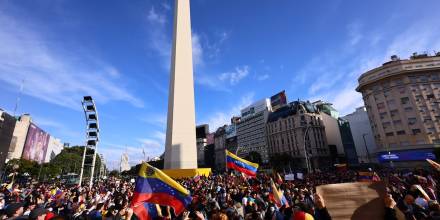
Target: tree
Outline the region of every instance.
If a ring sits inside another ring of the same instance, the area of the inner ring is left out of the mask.
[[[119,171],[117,170],[113,170],[109,172],[109,176],[112,177],[119,177]]]
[[[84,146],[73,146],[68,148],[64,148],[55,158],[49,162],[54,165],[60,169],[60,173],[63,174],[71,173],[75,173],[79,174],[81,170],[82,160],[84,150]],[[95,175],[98,173],[101,165],[101,161],[98,153],[96,156],[95,169],[94,171]],[[85,163],[86,164],[91,164],[93,159],[92,157],[87,157]],[[89,176],[90,174],[90,169],[84,169],[84,175]],[[93,149],[87,149],[87,154],[92,155],[94,151]]]
[[[247,160],[252,162],[257,163],[261,165],[262,163],[262,158],[261,156],[258,152],[252,151],[244,158]]]

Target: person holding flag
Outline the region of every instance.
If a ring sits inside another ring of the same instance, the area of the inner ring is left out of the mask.
[[[246,176],[254,178],[256,177],[256,173],[259,166],[259,164],[251,162],[239,157],[236,155],[226,150],[226,156],[227,168],[233,169],[237,171],[245,174]]]
[[[175,181],[160,170],[152,166],[147,163],[143,163],[141,166],[137,180],[136,179],[134,194],[131,203],[131,207],[138,218],[142,220],[146,220],[153,219],[157,212],[157,207],[153,204],[157,204],[165,206],[169,206],[173,208],[176,215],[180,215],[189,204],[191,203],[192,199],[188,190]]]
[[[271,179],[270,180],[272,193],[273,195],[273,199],[278,208],[283,207],[281,206],[288,207],[289,207],[288,201],[287,200],[281,191],[279,191],[271,177]]]

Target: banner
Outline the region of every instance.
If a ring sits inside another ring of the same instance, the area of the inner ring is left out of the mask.
[[[30,160],[35,161],[39,163],[43,163],[45,158],[46,153],[49,141],[50,135],[42,130],[34,124],[32,122],[29,127],[23,152],[22,157],[27,160]]]
[[[295,175],[293,174],[286,174],[284,179],[288,181],[290,180],[291,181],[295,180]]]
[[[384,200],[386,193],[386,188],[383,182],[358,182],[354,183],[331,184],[318,186],[316,188],[317,193],[321,195],[324,201],[332,219],[345,220],[350,220],[354,219],[359,220],[364,220],[383,219],[385,208]]]

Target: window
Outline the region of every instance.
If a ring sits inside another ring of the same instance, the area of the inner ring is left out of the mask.
[[[403,85],[404,84],[403,79],[399,79],[395,80],[395,85]]]
[[[416,83],[418,78],[417,76],[410,76],[408,77],[411,83]]]
[[[427,143],[423,140],[418,140],[417,139],[416,144],[424,144]]]
[[[389,112],[391,113],[390,114],[392,117],[398,115],[398,110],[393,110]]]
[[[432,120],[430,116],[424,116],[424,122],[432,122]]]
[[[377,108],[380,110],[385,108],[385,104],[382,102],[377,104]]]
[[[392,124],[389,122],[385,122],[383,123],[382,124],[383,128],[386,129]]]
[[[404,108],[405,112],[410,112],[414,109],[411,107],[406,107]]]
[[[391,99],[393,100],[388,100],[387,103],[389,105],[394,105],[395,104],[395,100]]]
[[[408,141],[402,141],[400,142],[401,146],[406,146],[410,145],[410,142]]]
[[[428,80],[428,76],[424,75],[420,77],[420,81],[423,82],[427,82]]]
[[[436,131],[434,127],[429,127],[431,128],[427,128],[427,132],[430,133],[435,133]]]
[[[413,135],[417,135],[417,134],[421,133],[421,130],[419,129],[412,129]]]
[[[402,97],[401,100],[401,104],[405,104],[409,103],[409,97]]]
[[[402,124],[401,120],[394,120],[393,123],[395,125],[401,125]]]
[[[402,87],[398,87],[398,90],[400,94],[404,94],[405,92],[405,87],[401,86]]]
[[[394,136],[394,132],[389,132],[385,134],[387,135],[385,136]]]
[[[383,112],[381,113],[380,114],[380,118],[383,119],[386,117],[387,113],[388,112]]]
[[[405,135],[405,131],[403,130],[398,131],[396,132],[398,136],[399,135]]]
[[[427,97],[425,98],[430,99],[435,99],[435,98],[434,94],[429,94],[425,96]]]

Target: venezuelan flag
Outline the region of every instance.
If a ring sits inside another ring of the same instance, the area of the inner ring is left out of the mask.
[[[255,177],[259,165],[257,163],[253,163],[244,159],[241,158],[230,152],[226,150],[227,162],[227,168],[230,168],[236,170],[245,174],[250,177]]]
[[[273,197],[273,201],[274,199],[275,203],[278,207],[282,207],[284,205],[285,207],[289,207],[288,201],[287,200],[283,194],[283,193],[278,190],[275,184],[271,178],[271,186]]]
[[[137,217],[142,220],[152,220],[158,217],[162,217],[160,206],[156,204],[149,203],[143,202],[145,203],[141,203],[138,205],[133,207],[133,210]]]
[[[136,181],[135,190],[131,205],[134,210],[141,210],[140,206],[145,206],[145,202],[168,206],[172,207],[177,215],[183,212],[186,206],[190,204],[192,199],[188,190],[158,169],[146,163],[143,163],[140,168],[139,175]],[[144,212],[140,212],[139,216],[144,216],[143,213],[149,213],[146,211]]]

